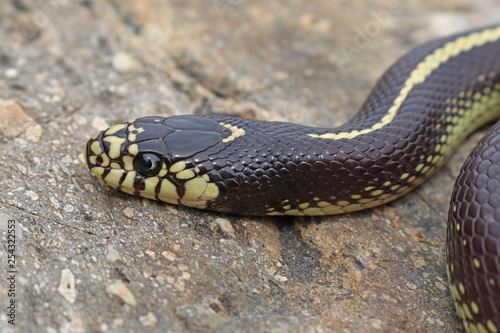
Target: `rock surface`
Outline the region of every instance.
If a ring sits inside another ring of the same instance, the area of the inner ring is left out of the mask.
[[[0,239],[0,307],[5,310],[11,298],[16,302],[16,326],[9,325],[6,310],[0,311],[0,331],[45,332],[385,332],[389,331],[454,332],[462,330],[447,288],[444,255],[445,230],[449,196],[461,163],[481,134],[474,135],[435,177],[404,198],[383,207],[349,215],[318,218],[260,218],[229,216],[168,205],[121,194],[99,182],[84,166],[82,148],[93,133],[113,124],[146,115],[166,116],[206,112],[200,105],[207,98],[214,113],[268,120],[283,120],[311,125],[340,125],[352,116],[382,71],[414,45],[439,36],[495,22],[500,5],[493,1],[454,0],[443,3],[408,1],[298,1],[287,2],[234,0],[194,1],[117,1],[13,0],[0,3],[0,167]],[[10,219],[15,221],[15,298],[9,297],[7,234]]]

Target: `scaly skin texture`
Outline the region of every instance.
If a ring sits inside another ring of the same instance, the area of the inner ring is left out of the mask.
[[[452,295],[454,299],[458,313],[468,331],[491,332],[497,332],[500,327],[500,123],[497,123],[475,148],[466,161],[456,182],[451,201],[447,237],[447,251],[448,271]]]
[[[152,117],[141,118],[129,123],[116,125],[93,136],[85,151],[88,166],[96,175],[110,185],[124,192],[170,203],[234,214],[261,215],[324,215],[344,213],[377,206],[403,195],[422,182],[444,163],[458,144],[471,132],[500,115],[500,25],[440,39],[416,48],[393,65],[378,82],[356,116],[347,124],[338,128],[315,128],[280,122],[264,122],[240,118],[181,116],[168,118]],[[488,139],[473,153],[472,158],[485,159],[480,161],[471,160],[461,174],[452,204],[448,237],[448,253],[451,290],[459,313],[468,331],[497,332],[500,328],[499,314],[500,250],[499,214],[489,213],[498,207],[500,160],[493,152],[499,151],[500,147]],[[491,164],[484,172],[486,162]],[[468,182],[476,176],[477,181]]]

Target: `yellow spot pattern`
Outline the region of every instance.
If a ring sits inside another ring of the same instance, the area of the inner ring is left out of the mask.
[[[126,142],[126,139],[115,136],[107,136],[103,138],[103,141],[109,142],[110,144],[108,154],[109,158],[116,159],[120,156],[121,152],[122,145]]]
[[[173,204],[178,204],[178,201],[180,198],[177,193],[177,190],[175,185],[169,181],[165,179],[163,179],[161,183],[160,190],[160,192],[158,196],[158,199],[165,202]]]
[[[186,167],[186,163],[182,161],[175,163],[171,166],[170,165],[169,171],[175,173],[177,173],[185,169]]]
[[[155,176],[153,177],[146,178],[146,179],[144,183],[145,185],[145,189],[141,191],[140,190],[140,195],[149,199],[151,199],[155,200],[156,198],[155,190],[160,180],[161,179]]]
[[[130,171],[134,170],[133,159],[133,157],[129,156],[125,155],[127,156],[123,156],[122,162],[123,161],[124,168],[126,171]]]
[[[183,180],[190,179],[195,177],[195,174],[193,170],[187,169],[188,170],[183,170],[179,172],[176,174],[176,178],[179,179]]]
[[[245,130],[234,125],[228,124],[221,122],[218,124],[230,130],[231,132],[230,136],[221,140],[225,143],[236,140],[234,139],[241,136],[242,136],[246,134]]]
[[[129,133],[128,138],[128,140],[132,142],[136,140],[137,139],[137,135],[145,131],[146,130],[142,127],[136,128],[133,123],[128,128]]]
[[[94,141],[91,145],[91,149],[92,153],[96,154],[97,155],[102,153],[102,151],[100,143],[98,141]]]
[[[106,129],[105,135],[110,135],[114,134],[119,131],[127,127],[126,126],[125,124],[119,124],[111,127],[107,130]]]
[[[128,151],[131,155],[136,156],[139,152],[138,146],[137,144],[133,144],[129,146]]]

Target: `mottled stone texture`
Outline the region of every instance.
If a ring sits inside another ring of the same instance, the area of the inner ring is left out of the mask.
[[[473,136],[434,178],[406,197],[387,206],[345,216],[318,218],[253,218],[229,216],[167,205],[120,194],[96,180],[83,164],[83,147],[90,136],[98,130],[141,116],[192,114],[232,115],[263,120],[282,120],[317,126],[337,126],[351,117],[385,68],[416,44],[457,31],[495,22],[500,5],[495,2],[451,1],[444,3],[405,1],[340,2],[332,1],[177,1],[7,0],[0,3],[0,102],[16,112],[0,113],[0,233],[0,308],[5,309],[8,299],[6,233],[9,219],[16,220],[16,327],[7,324],[6,311],[0,311],[0,331],[47,332],[141,331],[146,332],[297,332],[377,332],[395,331],[450,332],[462,330],[447,287],[444,254],[446,216],[453,182],[463,160],[480,135]]]

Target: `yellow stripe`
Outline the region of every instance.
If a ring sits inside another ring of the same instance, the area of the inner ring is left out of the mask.
[[[414,86],[424,82],[427,77],[440,66],[448,61],[450,58],[455,57],[462,53],[470,50],[475,47],[481,46],[489,42],[497,41],[500,37],[500,27],[483,30],[459,37],[455,40],[448,42],[424,58],[410,74],[403,87],[400,91],[393,104],[389,109],[386,115],[382,118],[380,122],[376,123],[371,127],[359,131],[355,130],[350,132],[330,133],[326,133],[321,135],[313,134],[307,134],[310,136],[336,140],[346,138],[353,138],[359,135],[368,133],[381,128],[390,123]]]

